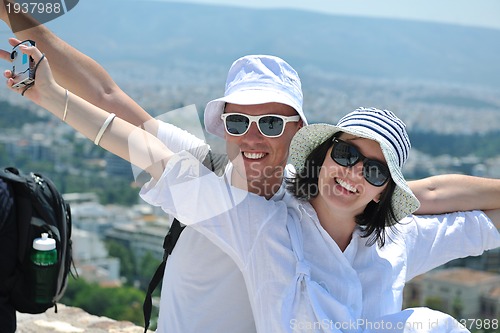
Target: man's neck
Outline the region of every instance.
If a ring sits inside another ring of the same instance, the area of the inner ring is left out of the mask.
[[[250,180],[244,179],[233,169],[231,176],[231,185],[236,187],[258,195],[264,197],[269,200],[271,198],[278,192],[283,182],[283,178],[274,177],[254,179]]]
[[[256,181],[258,180],[248,182],[248,191],[257,195],[262,196],[269,200],[271,198],[278,192],[280,188],[282,183],[282,179],[265,179],[263,182],[262,180]]]

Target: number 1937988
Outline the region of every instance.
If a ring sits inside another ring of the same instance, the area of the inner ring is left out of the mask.
[[[18,13],[27,14],[60,14],[63,10],[62,6],[60,1],[49,2],[48,0],[44,2],[36,2],[16,3],[12,3],[8,2],[5,4],[6,10],[8,14],[20,14]]]

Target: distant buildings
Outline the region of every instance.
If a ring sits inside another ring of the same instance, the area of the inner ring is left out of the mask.
[[[164,238],[168,231],[170,224],[165,221],[160,221],[156,220],[146,220],[139,222],[117,225],[107,231],[105,235],[107,239],[114,240],[125,246],[133,252],[135,257],[139,260],[149,253],[157,260],[162,260],[163,256],[163,246]]]
[[[487,318],[491,319],[500,318],[500,248],[487,251],[479,256],[468,257],[454,260],[442,266],[435,270],[417,277],[406,284],[404,291],[404,307],[426,306],[446,312],[458,319],[463,318]]]
[[[97,234],[73,228],[72,232],[73,248],[73,258],[78,276],[89,282],[93,282],[108,286],[121,286],[120,271],[120,261],[116,258],[109,257],[103,242]]]
[[[438,269],[418,277],[407,283],[404,292],[404,307],[423,306],[427,306],[450,314],[458,319],[468,318],[485,319],[496,319],[500,318],[500,274],[474,270],[467,268],[450,268],[448,269]]]
[[[93,193],[72,193],[64,195],[64,199],[71,205],[73,228],[74,259],[78,272],[85,280],[106,285],[119,285],[121,277],[120,270],[120,261],[116,258],[110,258],[104,244],[104,240],[113,240],[121,244],[133,254],[137,262],[149,254],[159,261],[163,258],[163,240],[168,231],[170,223],[167,215],[160,213],[154,215],[154,208],[148,205],[140,205],[129,208],[110,205],[104,206],[99,203],[97,196]]]
[[[123,224],[128,223],[136,217],[132,209],[123,209],[123,207],[110,205],[104,206],[99,203],[97,196],[93,193],[72,193],[70,194],[64,194],[65,200],[70,204],[73,218],[73,226],[79,229],[94,233],[101,236],[105,234],[107,230],[118,224]]]

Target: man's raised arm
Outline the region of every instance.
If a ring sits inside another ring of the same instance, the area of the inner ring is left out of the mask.
[[[103,109],[114,113],[123,119],[137,126],[141,125],[153,118],[123,91],[119,87],[101,65],[65,42],[43,25],[38,23],[31,17],[22,13],[16,14],[11,12],[8,16],[5,5],[9,0],[0,0],[0,17],[12,30],[12,26],[31,27],[14,33],[17,39],[8,40],[13,46],[20,41],[28,39],[34,40],[37,46],[50,60],[53,74],[57,82],[72,93]],[[10,50],[0,51],[0,57],[10,61]],[[147,125],[148,130],[156,132],[156,126]]]
[[[455,174],[448,174],[429,177],[419,180],[408,182],[410,187],[422,204],[415,214],[438,214],[456,211],[479,210],[491,210],[500,208],[500,179],[486,178]]]

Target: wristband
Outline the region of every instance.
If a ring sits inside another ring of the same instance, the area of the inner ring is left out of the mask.
[[[65,104],[62,120],[65,121],[66,121],[67,111],[69,99],[69,95],[68,90],[67,88],[65,91]]]
[[[95,145],[99,145],[99,143],[104,133],[112,121],[116,116],[114,113],[110,113],[107,118],[104,122],[99,131],[94,141]]]

